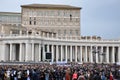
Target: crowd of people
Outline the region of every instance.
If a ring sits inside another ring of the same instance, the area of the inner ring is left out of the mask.
[[[39,64],[31,64],[23,65],[25,64],[21,65],[0,65],[0,80],[120,80],[120,66],[114,65],[109,65],[107,64],[108,65],[103,64],[105,65],[97,64],[98,65],[90,64],[73,64],[67,65],[51,64],[53,65],[41,63]]]

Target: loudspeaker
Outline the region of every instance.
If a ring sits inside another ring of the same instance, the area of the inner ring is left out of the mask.
[[[52,57],[51,53],[46,53],[46,59],[51,59]]]

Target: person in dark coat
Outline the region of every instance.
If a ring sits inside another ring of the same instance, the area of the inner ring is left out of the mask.
[[[45,75],[43,70],[40,74],[40,80],[45,80]]]
[[[97,72],[94,77],[94,80],[101,80],[101,77],[98,72]]]

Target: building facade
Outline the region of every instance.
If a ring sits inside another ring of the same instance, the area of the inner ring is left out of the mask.
[[[30,30],[37,28],[41,29],[42,31],[51,32],[57,33],[58,35],[67,36],[67,35],[70,36],[77,36],[75,35],[79,36],[80,34],[80,9],[82,8],[70,6],[64,5],[52,5],[40,4],[42,5],[37,4],[33,4],[31,5],[24,5],[20,6],[22,7],[22,23],[24,26],[25,27],[29,29]]]
[[[16,24],[16,26],[21,25],[21,13],[9,12],[0,12],[0,24],[13,25],[15,26]]]
[[[17,27],[17,28],[12,26],[7,33],[2,33],[6,31],[6,29],[4,29],[5,25],[2,25],[1,28],[0,45],[0,61],[9,61],[30,62],[37,62],[46,61],[50,60],[52,62],[56,62],[60,61],[61,62],[65,61],[67,62],[88,63],[95,63],[93,62],[100,63],[113,63],[120,62],[120,40],[105,40],[100,38],[102,37],[92,36],[81,36],[80,21],[80,12],[81,8],[72,6],[64,5],[60,5],[40,4],[32,4],[28,5],[22,5],[21,21],[21,26]],[[49,59],[45,58],[49,56]]]

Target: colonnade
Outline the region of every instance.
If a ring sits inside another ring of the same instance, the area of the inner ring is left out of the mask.
[[[98,45],[100,46],[95,45],[97,46],[91,45],[73,45],[69,44],[71,45],[66,44],[62,45],[61,43],[61,45],[57,44],[51,44],[43,43],[45,44],[37,43],[6,43],[2,48],[3,50],[1,55],[0,53],[1,57],[0,55],[0,60],[7,61],[18,61],[23,62],[32,61],[36,62],[49,60],[53,62],[59,62],[57,61],[63,62],[61,61],[72,62],[89,63],[95,63],[93,62],[100,63],[111,63],[120,62],[120,46],[102,46]],[[46,59],[46,53],[50,53],[51,55],[51,59]],[[93,51],[95,47],[97,51],[98,50],[99,50],[99,54],[98,52],[94,53]]]

